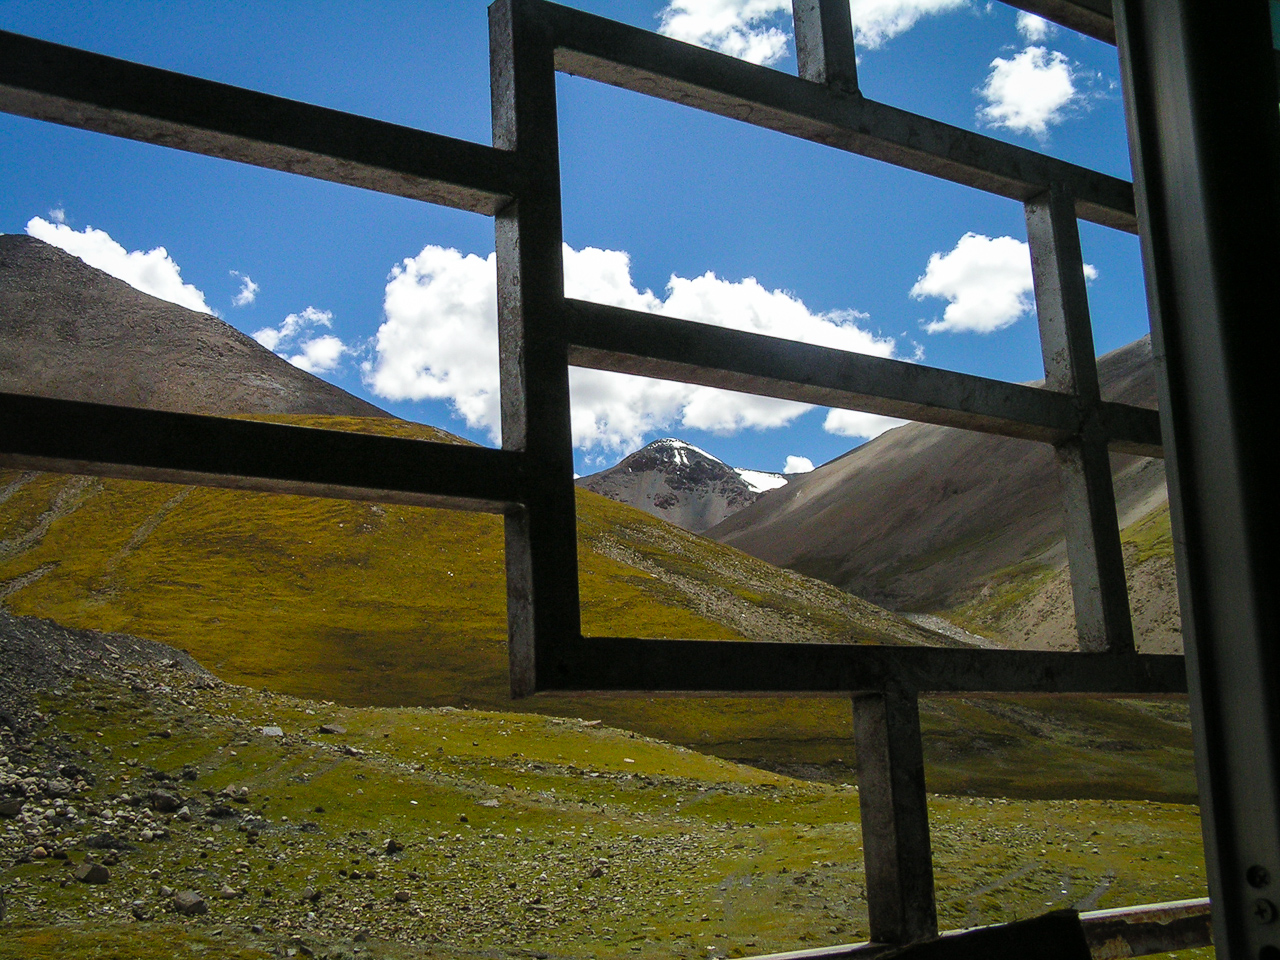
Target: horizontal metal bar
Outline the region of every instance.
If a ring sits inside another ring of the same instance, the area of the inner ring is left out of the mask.
[[[1030,692],[1085,694],[1138,695],[1186,693],[1185,658],[1177,655],[1129,655],[874,645],[731,641],[665,640],[601,637],[558,640],[537,664],[538,688],[542,692],[828,693],[886,689],[893,685],[925,693],[964,694]]]
[[[676,40],[559,5],[544,2],[538,7],[555,35],[557,70],[693,107],[1021,201],[1043,193],[1051,183],[1062,183],[1075,199],[1079,217],[1135,234],[1137,229],[1131,183],[967,130]]]
[[[490,215],[505,206],[519,191],[519,165],[511,152],[76,49],[0,30],[0,109],[14,114]]]
[[[475,446],[415,440],[237,419],[131,408],[0,392],[0,466],[142,480],[499,513],[515,507],[520,500],[525,471],[523,454]]]
[[[1209,900],[1205,898],[1081,913],[1077,916],[1093,960],[1115,960],[1213,945]],[[828,946],[756,956],[750,960],[841,960],[846,957],[864,960],[897,952],[900,948],[893,944],[862,942]],[[944,932],[939,939],[944,943],[984,928]]]
[[[1082,427],[1078,404],[1071,395],[914,364],[567,298],[564,307],[571,365],[690,383],[1045,442],[1058,443],[1076,434]],[[1106,404],[1099,426],[1120,450],[1159,456],[1159,419],[1154,411],[1118,404]]]
[[[1115,45],[1116,35],[1110,0],[1004,0],[1011,6],[1037,15],[1095,39]]]
[[[1195,899],[1080,913],[1080,920],[1094,960],[1113,960],[1211,946],[1213,941],[1211,908],[1209,898]]]

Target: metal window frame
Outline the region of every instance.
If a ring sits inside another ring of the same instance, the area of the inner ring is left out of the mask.
[[[19,115],[492,215],[496,233],[503,447],[502,451],[0,393],[0,465],[495,512],[504,514],[512,694],[521,697],[542,691],[845,692],[853,699],[873,941],[907,943],[937,934],[917,703],[919,693],[1047,692],[1146,695],[1186,692],[1190,664],[1211,879],[1221,949],[1252,951],[1280,941],[1246,928],[1252,893],[1240,890],[1239,865],[1280,867],[1274,689],[1276,604],[1262,587],[1269,566],[1250,523],[1275,521],[1259,490],[1259,442],[1243,428],[1231,433],[1225,482],[1196,471],[1215,456],[1207,427],[1259,416],[1261,399],[1234,379],[1258,365],[1230,332],[1236,315],[1221,309],[1189,334],[1208,291],[1220,308],[1250,283],[1228,259],[1259,263],[1215,217],[1241,205],[1234,164],[1263,175],[1264,253],[1277,251],[1275,74],[1270,46],[1261,57],[1250,34],[1262,16],[1213,18],[1188,0],[1054,0],[1016,0],[1015,5],[1119,45],[1138,187],[1111,177],[867,99],[860,94],[848,6],[841,0],[794,0],[799,76],[792,76],[541,0],[497,0],[490,9],[493,148],[0,32],[0,109]],[[568,379],[570,365],[658,377],[1052,443],[1061,462],[1069,562],[1082,653],[583,637],[580,624]],[[1035,388],[572,300],[564,296],[555,73],[569,73],[732,118],[1020,201],[1025,205],[1046,381]],[[1187,452],[1170,460],[1171,494],[1189,657],[1138,655],[1134,649],[1107,452],[1162,456],[1166,436]],[[1076,219],[1141,234],[1161,389],[1160,413],[1100,399]],[[1226,64],[1227,40],[1241,44],[1255,85],[1243,99],[1255,131],[1228,130],[1197,98],[1228,95],[1208,68]],[[1178,215],[1188,169],[1202,219]],[[1258,757],[1265,763],[1265,790],[1240,786]],[[1233,691],[1254,691],[1253,708],[1232,708]],[[1248,616],[1222,614],[1227,597],[1247,606]],[[1233,141],[1228,148],[1207,139],[1210,130]]]

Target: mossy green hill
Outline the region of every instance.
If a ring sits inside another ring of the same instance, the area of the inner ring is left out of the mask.
[[[0,597],[15,613],[47,617],[70,626],[131,633],[184,648],[223,679],[290,694],[360,706],[469,706],[508,709],[501,518],[487,515],[70,476],[9,472],[0,474]],[[786,639],[822,642],[936,643],[949,641],[823,583],[777,568],[585,491],[577,492],[583,628],[589,634],[720,639]],[[1038,700],[944,701],[925,711],[936,788],[1012,794],[1194,797],[1186,717],[1114,703]],[[591,717],[726,756],[850,779],[849,705],[840,699],[758,698],[537,698],[520,705],[533,711]],[[292,416],[289,423],[450,440],[443,432],[397,420]],[[1099,741],[1125,746],[1113,754],[1093,755]]]

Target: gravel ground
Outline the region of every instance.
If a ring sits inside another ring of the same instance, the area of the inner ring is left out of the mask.
[[[15,616],[0,608],[0,724],[18,732],[25,730],[37,713],[36,697],[40,692],[59,689],[78,677],[128,682],[138,667],[153,666],[173,669],[196,675],[211,685],[221,683],[187,654],[164,644],[128,635],[67,628],[41,618]]]

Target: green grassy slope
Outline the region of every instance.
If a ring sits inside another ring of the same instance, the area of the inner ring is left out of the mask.
[[[0,599],[16,613],[49,617],[67,625],[132,633],[178,646],[228,681],[357,706],[458,705],[508,709],[501,520],[485,515],[123,481],[0,472]],[[596,635],[913,643],[940,639],[845,593],[680,530],[626,506],[578,491],[583,630]],[[990,701],[940,702],[925,710],[935,788],[958,792],[995,790],[1018,795],[1156,796],[1183,799],[1195,795],[1186,726],[1180,717],[1153,720],[1134,705],[1057,706],[1041,697],[1037,722],[1014,722]],[[782,698],[536,698],[519,704],[521,709],[598,719],[733,758],[837,780],[852,778],[849,707],[845,700]],[[293,417],[291,422],[448,439],[448,435],[399,421]],[[1088,742],[1126,743],[1130,749],[1085,760]],[[1063,749],[1045,753],[1045,729]]]
[[[345,708],[194,680],[177,671],[142,668],[129,685],[79,681],[44,696],[45,726],[21,748],[0,734],[0,762],[38,769],[72,760],[86,782],[70,798],[78,818],[48,822],[39,842],[67,859],[30,857],[34,838],[0,831],[0,887],[10,894],[0,958],[207,956],[268,957],[303,948],[320,957],[520,957],[626,957],[634,955],[729,958],[866,939],[867,924],[857,790],[805,782],[735,765],[602,725],[507,713],[442,709]],[[1070,800],[1016,802],[931,795],[929,805],[941,927],[951,929],[1024,917],[1085,901],[1094,909],[1201,896],[1205,885],[1197,812],[1193,807],[1142,802]],[[132,800],[158,787],[176,792],[193,813],[190,822],[164,813],[143,823]],[[166,888],[203,893],[209,914],[185,920],[169,912]],[[68,880],[71,868],[90,855],[110,865],[110,883],[94,887]],[[118,854],[90,849],[88,840],[106,828],[132,848]],[[217,793],[232,785],[249,791],[245,803],[227,803]],[[318,725],[337,722],[347,732],[321,736]],[[264,736],[263,728],[277,724],[284,736]],[[387,854],[388,837],[405,849]]]

